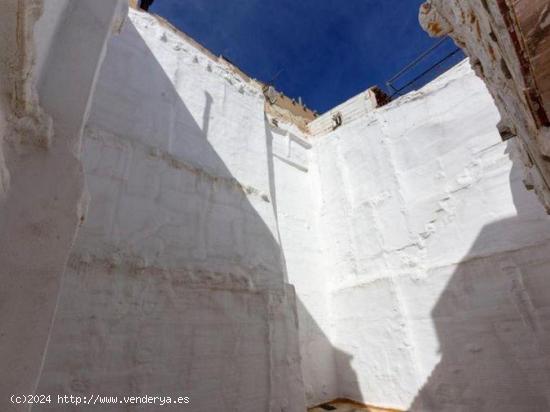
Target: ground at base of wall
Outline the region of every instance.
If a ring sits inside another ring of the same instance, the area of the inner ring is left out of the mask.
[[[341,399],[333,401],[308,409],[308,412],[323,412],[327,411],[344,412],[400,412],[392,409],[386,409],[370,406],[364,405],[350,400]]]

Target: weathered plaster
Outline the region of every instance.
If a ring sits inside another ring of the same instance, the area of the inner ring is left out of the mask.
[[[474,70],[485,82],[496,103],[502,119],[499,128],[504,139],[518,135],[518,148],[522,155],[518,158],[525,169],[525,185],[535,190],[546,209],[550,210],[550,164],[547,159],[550,154],[550,112],[546,109],[550,104],[547,92],[549,88],[547,65],[549,59],[546,46],[550,38],[548,30],[544,25],[544,17],[548,11],[548,4],[543,0],[520,0],[512,2],[504,0],[489,1],[429,0],[422,7],[420,13],[420,22],[428,33],[433,36],[449,35],[467,54]],[[542,17],[540,21],[530,21],[538,16]],[[535,45],[533,39],[538,40]]]
[[[372,88],[313,120],[315,114],[281,95],[283,104],[266,102],[266,88],[157,17],[133,9],[124,24],[122,3],[52,1],[35,9],[25,9],[25,16],[35,16],[24,37],[38,49],[14,48],[17,8],[7,8],[0,44],[10,57],[1,62],[0,129],[4,141],[0,155],[0,258],[1,265],[0,363],[14,373],[0,375],[0,403],[12,392],[26,393],[191,396],[191,411],[223,410],[291,412],[339,397],[413,411],[547,410],[550,399],[548,332],[550,221],[533,195],[526,191],[513,159],[531,153],[518,125],[500,123],[507,142],[502,142],[496,127],[499,116],[483,83],[463,63],[423,88],[386,105]],[[426,9],[426,26],[440,34],[454,30],[451,19],[443,19]],[[516,90],[490,65],[501,83],[492,96]],[[531,183],[541,192],[543,175],[531,172]],[[105,61],[99,73],[109,33],[121,31],[109,41]],[[64,270],[54,326],[49,330]],[[14,105],[13,95],[22,96],[20,113]],[[47,341],[44,369],[36,386]],[[475,18],[464,26],[476,31]],[[47,113],[44,123],[32,113]],[[43,405],[32,410],[52,410]]]
[[[3,371],[10,371],[0,375],[0,410],[28,410],[31,405],[9,403],[10,394],[29,394],[35,391],[40,372],[58,297],[59,288],[69,252],[86,207],[83,175],[78,153],[82,128],[87,116],[97,73],[115,17],[124,12],[125,2],[112,0],[103,4],[84,2],[72,5],[68,11],[63,4],[48,5],[48,17],[64,14],[63,24],[48,28],[44,32],[56,32],[48,52],[35,53],[35,48],[43,46],[33,38],[34,29],[41,25],[42,1],[20,1],[7,3],[1,18],[2,34],[0,44],[2,53],[1,82],[2,134],[1,163],[2,198],[0,205],[0,280],[2,284],[0,291],[0,363]],[[37,81],[43,79],[42,87]]]
[[[292,144],[292,154],[278,149],[285,145],[280,137],[270,138],[264,111],[264,100],[260,84],[247,79],[150,14],[132,10],[120,34],[111,40],[84,135],[83,160],[91,202],[87,216],[73,248],[39,391],[56,393],[157,394],[190,396],[193,411],[229,410],[250,411],[304,411],[305,405],[298,335],[298,315],[293,287],[288,285],[293,263],[283,260],[280,217],[279,167],[288,168],[291,176],[304,176],[304,172],[282,161],[307,162],[306,147]]]

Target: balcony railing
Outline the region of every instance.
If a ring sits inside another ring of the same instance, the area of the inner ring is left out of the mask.
[[[392,98],[421,87],[463,60],[465,56],[461,49],[456,46],[449,37],[444,37],[416,58],[385,83]]]

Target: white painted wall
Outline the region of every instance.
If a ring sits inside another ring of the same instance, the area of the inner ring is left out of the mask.
[[[547,325],[549,286],[547,279],[550,222],[532,194],[526,192],[507,154],[515,143],[501,143],[495,125],[499,117],[483,84],[463,63],[423,89],[373,111],[365,92],[340,107],[348,113],[343,126],[325,135],[326,116],[316,120],[318,135],[309,138],[290,124],[274,127],[265,114],[260,83],[247,80],[151,15],[133,10],[120,35],[111,41],[84,135],[83,158],[90,205],[70,258],[39,393],[190,395],[193,410],[303,411],[305,406],[343,396],[369,403],[421,411],[548,409]]]
[[[319,179],[311,142],[295,127],[279,122],[279,128],[268,126],[268,152],[271,150],[274,175],[272,193],[277,213],[279,230],[289,282],[296,288],[301,356],[307,404],[315,405],[337,398],[338,394],[335,365],[334,349],[329,335],[330,329],[330,317],[328,272],[323,254],[319,221],[319,213],[321,201]]]
[[[84,176],[78,150],[95,86],[98,71],[102,63],[107,41],[112,33],[113,22],[123,16],[128,6],[124,0],[112,0],[100,2],[74,2],[68,13],[60,2],[49,2],[43,15],[43,1],[36,0],[21,2],[4,2],[0,22],[0,178],[0,368],[0,411],[29,411],[31,406],[26,403],[11,403],[11,395],[32,394],[36,389],[42,368],[66,263],[86,205],[84,194]],[[48,37],[49,47],[33,38],[34,29]],[[48,30],[42,30],[44,19],[63,20],[63,25],[47,24]],[[39,77],[44,80],[41,88],[38,82]]]
[[[222,63],[218,63],[155,17],[133,10],[120,35],[111,41],[84,137],[83,158],[91,204],[71,256],[50,347],[39,389],[42,393],[96,393],[122,395],[134,394],[190,396],[192,411],[232,410],[245,411],[304,411],[305,404],[299,348],[296,303],[293,289],[286,281],[287,271],[280,247],[274,207],[274,167],[269,161],[262,89],[256,82],[246,81]]]
[[[484,86],[464,63],[431,84],[326,135],[315,144],[322,188],[322,227],[332,270],[330,285],[332,293],[333,341],[336,348],[340,395],[370,403],[418,411],[495,410],[546,410],[550,405],[546,322],[550,282],[541,274],[549,272],[550,222],[534,195],[526,191],[507,154],[515,142],[502,143],[495,127],[499,116]]]
[[[39,84],[44,78],[44,70],[48,62],[48,59],[53,46],[55,45],[56,35],[58,31],[63,29],[63,23],[67,16],[71,12],[69,7],[69,0],[48,0],[41,3],[42,12],[34,27],[33,33],[34,49],[35,57],[36,83]]]

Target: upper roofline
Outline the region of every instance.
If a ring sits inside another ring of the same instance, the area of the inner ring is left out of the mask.
[[[215,62],[221,63],[227,66],[241,77],[246,83],[254,82],[258,83],[261,88],[266,100],[270,105],[274,105],[285,111],[289,112],[291,118],[296,119],[296,117],[301,118],[306,125],[318,116],[317,112],[309,108],[304,104],[286,95],[282,92],[275,89],[272,85],[252,77],[245,72],[231,61],[222,55],[217,55],[182,30],[176,27],[165,18],[156,14],[149,12],[145,12],[138,7],[138,0],[128,0],[130,7],[140,12],[149,14],[158,20],[160,24],[169,29],[175,34],[181,37],[207,56]],[[267,97],[269,93],[271,98]],[[274,95],[275,101],[272,100]]]

